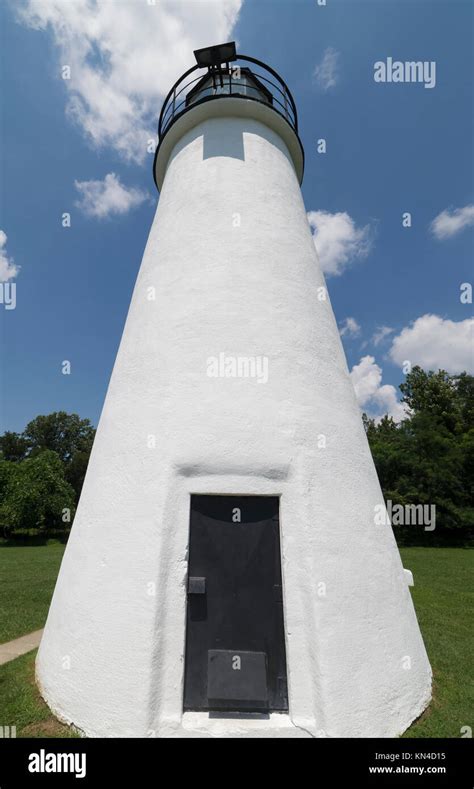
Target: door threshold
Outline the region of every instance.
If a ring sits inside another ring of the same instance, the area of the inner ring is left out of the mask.
[[[235,719],[240,720],[244,719],[257,720],[269,720],[271,713],[244,711],[235,711],[229,710],[225,711],[213,710],[204,713],[208,715],[209,719]]]
[[[210,712],[184,712],[182,720],[182,728],[184,736],[219,737],[292,737],[311,736],[293,724],[288,713],[273,712],[267,715],[245,712],[220,713]]]

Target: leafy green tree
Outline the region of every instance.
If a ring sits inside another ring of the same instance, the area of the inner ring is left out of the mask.
[[[3,484],[3,494],[0,506],[0,524],[6,537],[21,531],[29,531],[29,533],[46,533],[52,529],[66,530],[69,526],[75,510],[75,492],[65,478],[63,465],[57,453],[50,450],[43,451],[18,463],[4,461],[0,466],[0,479]],[[65,511],[70,512],[70,520],[64,520]]]
[[[26,426],[23,436],[27,443],[29,455],[32,456],[46,449],[56,452],[64,465],[65,478],[70,483],[74,490],[78,501],[82,487],[95,434],[95,430],[88,419],[82,419],[76,414],[71,414],[61,411],[46,415],[38,416]]]
[[[414,414],[422,413],[432,416],[454,433],[460,433],[468,430],[474,426],[474,377],[464,372],[457,376],[450,375],[444,370],[426,372],[416,365],[407,376],[405,381],[399,387],[403,395],[402,399]]]
[[[441,369],[437,373],[427,372],[415,365],[411,372],[407,374],[405,382],[399,387],[403,395],[402,400],[415,413],[423,412],[442,418],[449,417],[455,410],[456,391],[453,378]]]
[[[0,449],[1,457],[6,461],[10,461],[14,462],[23,460],[27,455],[29,448],[29,443],[25,437],[15,432],[7,431],[0,438]]]
[[[0,458],[0,507],[2,501],[4,501],[7,488],[11,476],[14,471],[14,463],[11,461],[7,461]]]
[[[76,414],[69,414],[61,410],[45,416],[41,415],[28,423],[23,434],[29,445],[30,454],[34,454],[39,450],[48,449],[54,451],[64,463],[70,462],[76,452],[83,452],[90,453],[95,434],[95,430],[88,419],[82,419]]]
[[[77,415],[61,411],[46,415],[40,415],[29,423],[22,434],[9,431],[0,436],[0,527],[5,535],[15,535],[26,532],[33,534],[46,533],[51,529],[68,531],[82,487],[95,434],[95,430],[88,419],[82,419]],[[71,520],[63,520],[63,510],[70,510]]]
[[[465,372],[456,377],[456,383],[457,395],[459,403],[459,415],[460,423],[459,428],[464,432],[468,432],[474,428],[474,376],[469,375]]]
[[[89,461],[90,454],[90,450],[88,451],[76,451],[71,458],[68,464],[65,465],[65,477],[74,490],[76,495],[76,501],[78,501],[82,488]]]
[[[434,504],[436,508],[436,534],[468,538],[474,525],[474,377],[464,373],[453,377],[443,370],[427,372],[415,366],[400,386],[404,401],[409,409],[406,419],[397,425],[387,416],[378,423],[364,415],[364,424],[385,498],[396,504]],[[396,530],[396,535],[403,537],[403,530]]]

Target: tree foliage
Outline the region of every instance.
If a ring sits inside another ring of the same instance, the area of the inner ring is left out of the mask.
[[[4,536],[8,537],[13,533],[40,533],[52,530],[64,530],[68,528],[75,511],[75,492],[65,478],[63,465],[57,453],[50,450],[43,450],[34,456],[26,458],[22,462],[0,461],[0,483],[2,495],[0,503],[0,523]]]
[[[94,429],[88,419],[82,419],[76,414],[71,414],[61,411],[45,416],[39,416],[27,424],[23,436],[28,443],[29,449],[29,454],[46,449],[54,451],[64,463],[71,462],[76,452],[90,452],[95,433]]]
[[[50,531],[69,530],[71,520],[64,519],[64,511],[70,511],[72,517],[79,498],[87,467],[95,431],[89,420],[62,411],[46,415],[41,415],[29,422],[22,434],[7,431],[0,439],[0,525],[5,535],[14,537],[27,532],[31,534],[45,534]]]
[[[23,460],[28,455],[29,445],[27,439],[22,435],[15,432],[6,431],[3,436],[0,436],[0,452],[3,460],[15,462]]]
[[[396,504],[424,504],[436,506],[436,534],[466,539],[469,535],[474,523],[474,377],[465,373],[454,377],[442,370],[427,372],[415,366],[400,386],[408,417],[398,424],[386,416],[378,423],[364,415],[364,424],[385,498]],[[413,539],[413,534],[400,534],[402,538]]]

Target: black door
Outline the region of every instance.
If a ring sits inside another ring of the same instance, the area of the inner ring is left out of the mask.
[[[192,495],[191,502],[184,704],[184,710],[223,710],[264,712],[288,710],[279,531],[279,501],[278,497]]]

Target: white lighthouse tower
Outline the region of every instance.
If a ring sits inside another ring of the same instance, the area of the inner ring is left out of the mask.
[[[59,576],[37,661],[38,686],[53,711],[89,736],[267,736],[390,737],[402,733],[430,702],[431,672],[392,530],[374,517],[383,499],[307,219],[300,189],[304,164],[294,101],[284,82],[272,69],[253,58],[237,55],[233,43],[196,51],[197,63],[172,87],[161,114],[154,176],[161,193],[99,424],[82,495]]]

